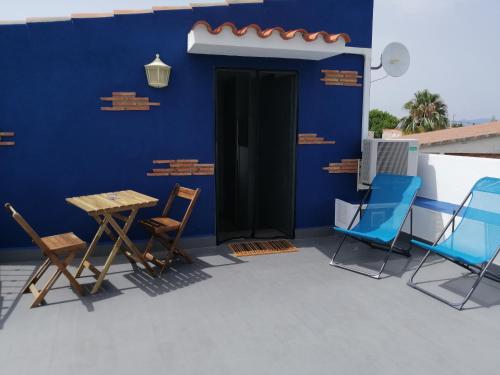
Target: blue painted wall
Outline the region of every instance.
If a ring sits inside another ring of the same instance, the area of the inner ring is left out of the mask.
[[[299,133],[315,132],[337,141],[337,145],[297,146],[297,229],[333,224],[335,197],[351,197],[355,195],[355,178],[351,175],[330,175],[320,169],[329,162],[360,155],[362,88],[327,87],[320,82],[321,69],[363,70],[363,60],[360,56],[344,55],[319,62],[192,55],[186,54],[187,34],[197,20],[206,20],[215,26],[230,20],[240,27],[254,22],[264,27],[305,28],[311,31],[347,32],[352,38],[350,46],[371,47],[373,0],[267,0],[262,4],[250,4],[177,11],[164,11],[141,15],[125,15],[102,19],[77,19],[66,22],[37,23],[25,25],[0,26],[0,131],[15,131],[16,147],[0,147],[0,201],[12,203],[43,236],[72,230],[89,242],[96,229],[95,222],[81,211],[65,203],[66,197],[128,189],[133,189],[162,199],[162,206],[174,183],[204,189],[186,233],[193,235],[215,234],[215,178],[211,176],[181,177],[145,177],[154,159],[197,158],[203,163],[214,162],[214,137],[213,72],[216,67],[234,67],[295,70],[299,72]],[[109,95],[114,91],[134,91],[162,104],[148,112],[102,112],[99,97]],[[173,68],[170,85],[167,89],[157,90],[147,86],[143,66],[154,58],[157,52]],[[0,248],[30,245],[30,241],[6,213],[0,215]],[[156,214],[160,208],[141,211],[142,216]],[[145,237],[139,227],[133,230],[133,238]]]

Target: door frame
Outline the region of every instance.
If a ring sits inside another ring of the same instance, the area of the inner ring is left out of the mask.
[[[219,198],[218,179],[218,149],[217,126],[217,73],[220,71],[239,72],[256,72],[257,78],[261,72],[274,73],[292,73],[295,78],[295,120],[293,126],[292,132],[294,136],[292,140],[293,154],[292,163],[291,192],[292,218],[291,222],[292,226],[292,236],[280,236],[274,238],[279,238],[294,239],[296,235],[296,218],[297,198],[296,194],[297,188],[297,152],[299,113],[299,71],[291,69],[277,69],[226,67],[214,67],[213,72],[213,96],[214,146],[215,174],[215,228],[216,244],[218,245],[222,243],[246,237],[238,237],[227,239],[221,241],[219,237],[219,207]],[[257,107],[257,114],[261,110]],[[250,237],[249,239],[258,239]],[[273,238],[266,238],[270,240]]]

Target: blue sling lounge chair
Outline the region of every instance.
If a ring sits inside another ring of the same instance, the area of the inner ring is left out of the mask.
[[[488,271],[488,269],[500,251],[500,178],[485,177],[479,180],[474,186],[462,203],[459,209],[441,232],[437,240],[431,245],[418,241],[411,241],[416,245],[428,251],[409,280],[408,285],[461,311],[484,276],[500,283],[500,277]],[[453,303],[420,287],[413,281],[416,275],[432,252],[466,269],[477,276],[473,286],[462,301],[458,303]],[[460,212],[462,219],[456,227],[452,225]],[[451,225],[453,231],[447,238],[440,242]]]
[[[379,174],[374,179],[347,229],[337,227],[333,228],[344,235],[336,251],[333,255],[330,264],[335,266],[378,279],[380,279],[391,254],[394,252],[408,257],[410,249],[401,249],[395,246],[402,228],[409,215],[411,220],[412,206],[421,184],[421,177],[384,174]],[[379,271],[374,274],[336,262],[337,257],[347,237],[352,237],[373,247],[383,249],[388,251]],[[360,221],[356,226],[352,227],[359,213]],[[367,200],[366,210],[361,209]]]

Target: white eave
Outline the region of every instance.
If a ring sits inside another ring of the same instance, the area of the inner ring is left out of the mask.
[[[236,35],[234,28],[228,25],[223,27],[216,33],[210,32],[206,26],[202,24],[196,24],[188,35],[188,53],[194,54],[217,55],[250,57],[295,59],[306,60],[321,60],[341,54],[345,52],[346,40],[341,35],[335,42],[326,42],[323,36],[319,36],[314,40],[306,40],[303,33],[297,32],[291,39],[284,39],[280,30],[272,30],[269,36],[263,37],[259,35],[259,31],[253,28],[248,28],[244,34]]]

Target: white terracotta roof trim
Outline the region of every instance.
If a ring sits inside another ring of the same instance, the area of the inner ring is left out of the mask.
[[[187,10],[191,10],[195,8],[206,7],[225,6],[229,6],[233,4],[256,4],[263,3],[265,0],[222,0],[224,1],[210,2],[206,2],[198,3],[200,2],[189,3],[189,5],[181,6],[155,6],[148,9],[114,10],[113,12],[93,13],[75,13],[68,17],[30,17],[25,20],[0,20],[0,25],[20,25],[34,23],[61,22],[67,22],[73,19],[86,19],[109,18],[119,15],[151,14],[157,12],[164,11]]]

